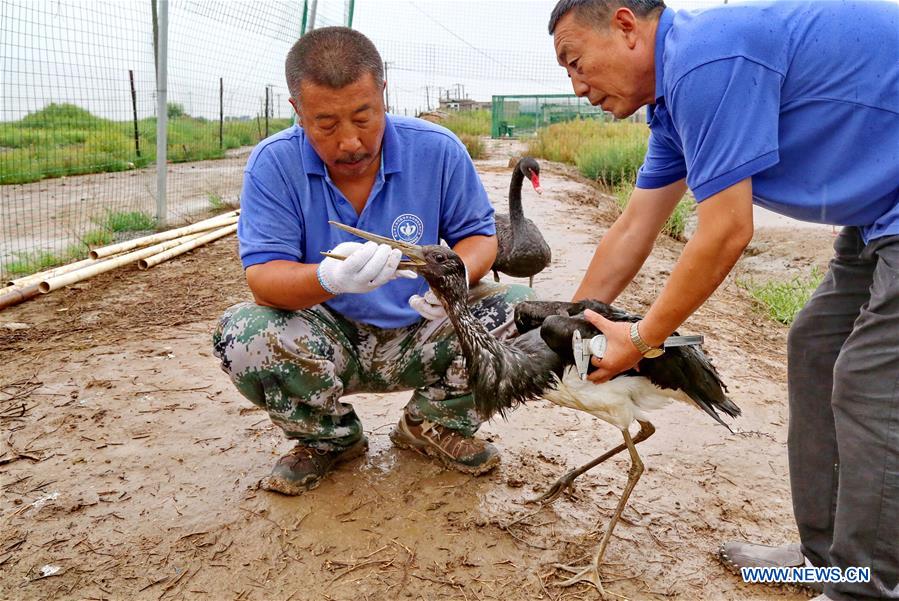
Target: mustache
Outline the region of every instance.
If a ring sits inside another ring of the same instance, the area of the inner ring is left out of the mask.
[[[336,162],[339,163],[349,164],[357,162],[370,157],[372,154],[365,152],[361,152],[355,154],[345,155],[337,159]]]

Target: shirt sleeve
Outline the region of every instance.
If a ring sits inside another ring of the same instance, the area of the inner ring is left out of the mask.
[[[645,159],[637,174],[636,187],[646,189],[660,188],[680,180],[686,176],[687,172],[683,154],[681,150],[674,144],[670,138],[658,129],[651,129]]]
[[[451,247],[464,238],[475,235],[495,235],[494,211],[483,185],[478,176],[474,165],[463,144],[454,138],[452,143],[447,144],[447,155],[446,172],[440,214],[440,235]]]
[[[245,172],[241,196],[241,212],[238,228],[238,235],[241,260],[244,268],[274,260],[287,260],[301,262],[303,258],[303,220],[292,200],[295,196],[276,168],[263,159],[256,158]]]
[[[668,104],[674,125],[682,141],[687,171],[687,183],[697,200],[701,201],[747,178],[776,164],[779,160],[778,131],[782,76],[777,72],[741,56],[708,63],[690,71],[674,85]]]

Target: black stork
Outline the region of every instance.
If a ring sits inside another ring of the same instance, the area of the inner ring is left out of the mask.
[[[539,181],[540,166],[538,162],[530,157],[522,157],[513,170],[509,191],[509,215],[495,214],[498,247],[496,259],[492,267],[495,281],[499,281],[498,271],[514,277],[529,277],[529,287],[533,287],[533,277],[551,263],[551,250],[536,225],[524,215],[522,203],[522,186],[525,176],[529,179],[538,194],[543,194]]]
[[[627,449],[631,460],[627,483],[608,527],[590,563],[585,566],[558,566],[575,574],[561,586],[569,586],[581,581],[590,583],[603,593],[599,569],[613,531],[644,468],[635,446],[656,431],[645,414],[676,399],[699,408],[727,427],[718,414],[718,410],[735,418],[741,411],[725,394],[726,388],[713,366],[699,347],[687,346],[670,348],[658,358],[641,360],[635,368],[599,385],[581,379],[575,369],[571,338],[576,330],[586,339],[599,333],[584,316],[584,309],[593,310],[614,321],[636,321],[641,318],[597,301],[574,303],[528,301],[517,306],[516,324],[522,334],[506,343],[493,337],[468,308],[466,271],[462,260],[449,248],[436,245],[418,246],[382,237],[338,223],[330,223],[362,238],[400,248],[408,258],[402,265],[424,277],[445,308],[458,336],[468,372],[468,381],[477,410],[486,418],[527,401],[544,398],[558,405],[584,411],[619,428],[625,441],[586,464],[563,475],[538,501],[549,503],[559,496],[581,474],[618,453]],[[629,427],[635,420],[641,429],[632,436]]]

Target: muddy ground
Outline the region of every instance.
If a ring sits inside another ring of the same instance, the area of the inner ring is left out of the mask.
[[[382,599],[549,600],[598,598],[586,584],[562,589],[556,562],[577,562],[592,554],[626,479],[628,463],[623,455],[580,478],[574,491],[542,509],[525,503],[566,471],[620,442],[619,432],[591,417],[540,402],[513,411],[508,421],[493,421],[481,431],[504,452],[501,468],[479,479],[449,471],[417,455],[393,448],[387,436],[408,394],[359,395],[352,399],[372,445],[366,457],[343,466],[316,490],[294,499],[258,490],[255,484],[290,445],[268,419],[235,391],[210,352],[210,333],[219,314],[230,304],[250,298],[231,237],[143,273],[128,267],[0,312],[0,599],[324,599],[360,601]],[[785,328],[760,313],[737,282],[807,275],[810,265],[825,266],[832,242],[830,228],[782,229],[761,229],[738,269],[681,331],[706,335],[706,348],[745,415],[733,423],[733,434],[693,408],[673,405],[653,415],[658,432],[640,446],[646,469],[609,547],[603,572],[609,599],[800,600],[806,593],[741,583],[717,563],[714,552],[720,541],[738,536],[772,544],[794,538],[786,464]],[[553,264],[534,283],[540,298],[568,299],[578,283],[595,244],[615,216],[614,202],[561,165],[544,165],[542,198],[525,190],[526,212],[541,226],[554,251]],[[644,311],[671,270],[683,244],[661,238],[646,267],[618,301],[625,309]],[[493,201],[505,203],[511,146],[498,145],[479,168]]]

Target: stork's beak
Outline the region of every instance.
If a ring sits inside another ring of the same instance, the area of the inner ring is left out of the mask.
[[[410,261],[401,261],[400,268],[404,268],[413,269],[417,266],[421,266],[426,264],[425,258],[421,246],[407,243],[374,234],[334,221],[328,221],[331,225],[366,240],[375,242],[379,244],[386,244],[392,248],[399,249]]]

